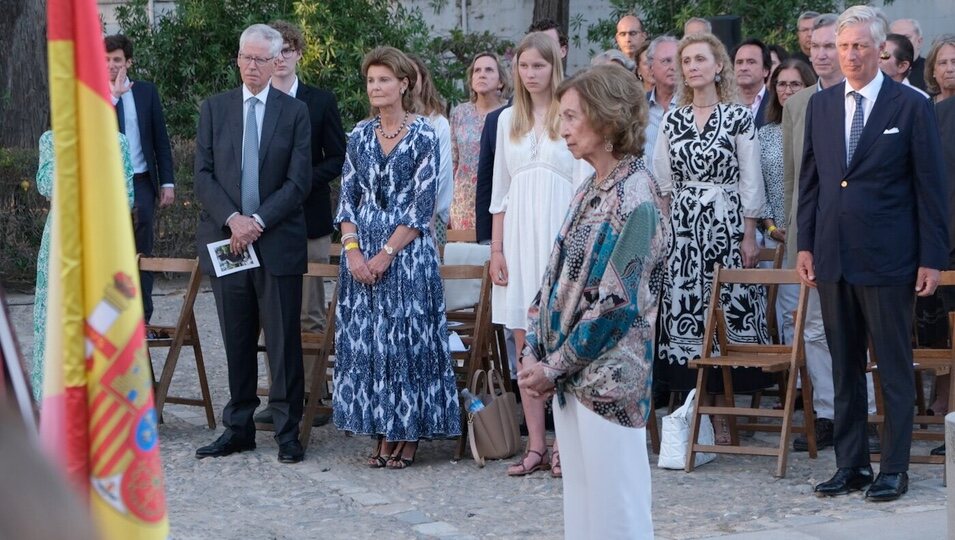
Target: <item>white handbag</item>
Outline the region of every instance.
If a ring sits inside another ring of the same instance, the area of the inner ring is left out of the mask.
[[[696,389],[690,391],[684,403],[672,413],[662,418],[661,439],[661,444],[658,463],[658,468],[675,469],[685,469],[688,444],[690,436],[690,423],[695,410],[696,402]],[[697,442],[706,445],[714,445],[714,430],[708,415],[702,415]],[[695,457],[695,467],[698,467],[715,459],[716,454],[696,452]]]

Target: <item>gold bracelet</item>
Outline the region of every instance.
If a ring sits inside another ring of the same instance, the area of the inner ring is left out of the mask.
[[[353,249],[358,249],[360,245],[356,242],[351,242],[344,245],[344,251],[347,252]]]

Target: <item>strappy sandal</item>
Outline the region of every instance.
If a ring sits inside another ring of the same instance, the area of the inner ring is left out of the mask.
[[[511,465],[511,467],[520,467],[520,470],[513,470],[509,467],[507,474],[514,477],[526,476],[539,470],[546,470],[550,468],[550,462],[547,458],[547,449],[543,453],[533,450],[528,450],[523,456],[521,460]],[[525,461],[530,454],[535,454],[539,456],[540,460],[530,467],[525,466]]]
[[[562,478],[562,470],[560,460],[560,454],[559,450],[552,450],[551,456],[550,469],[551,476],[554,478]]]
[[[407,458],[403,457],[404,448],[408,443],[405,442],[398,445],[398,446],[387,462],[387,468],[397,470],[405,469],[409,467],[414,463],[418,447],[416,442],[411,457]]]
[[[381,454],[384,444],[384,438],[379,438],[374,453],[369,456],[366,465],[371,468],[385,468],[390,457],[387,458]]]

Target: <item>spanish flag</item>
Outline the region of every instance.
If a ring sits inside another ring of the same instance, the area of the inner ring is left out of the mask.
[[[88,500],[91,514],[104,539],[166,538],[169,532],[150,371],[145,354],[143,315],[132,228],[117,136],[117,118],[109,95],[104,44],[95,0],[48,0],[48,50],[52,123],[56,174],[52,203],[53,221],[49,273],[46,361],[40,431],[43,446],[64,469],[70,480]]]

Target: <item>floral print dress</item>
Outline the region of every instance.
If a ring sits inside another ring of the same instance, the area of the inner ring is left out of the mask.
[[[469,102],[458,105],[451,111],[452,159],[454,178],[454,187],[449,226],[456,230],[476,229],[475,207],[477,172],[480,150],[480,142],[486,115],[478,112],[474,103]]]
[[[333,416],[336,427],[358,434],[382,436],[389,441],[409,441],[460,436],[461,430],[458,394],[451,362],[442,282],[439,275],[435,240],[430,229],[435,205],[439,164],[438,144],[435,130],[420,116],[408,126],[408,132],[389,154],[384,154],[376,136],[373,121],[359,124],[348,139],[336,225],[346,221],[356,226],[361,251],[369,259],[380,251],[400,224],[420,231],[419,236],[395,254],[393,262],[380,281],[370,286],[355,281],[348,268],[346,258],[342,256],[336,321],[336,365],[334,375]]]
[[[49,213],[43,230],[38,258],[34,310],[34,334],[33,361],[31,369],[31,384],[35,401],[40,402],[42,393],[45,359],[45,336],[47,305],[48,274],[52,218],[52,213]],[[52,200],[55,172],[55,157],[52,131],[45,131],[39,139],[39,163],[36,178],[36,186],[39,193],[48,199]],[[118,134],[124,175],[129,205],[132,209],[134,202],[133,167],[127,140],[123,134]]]

